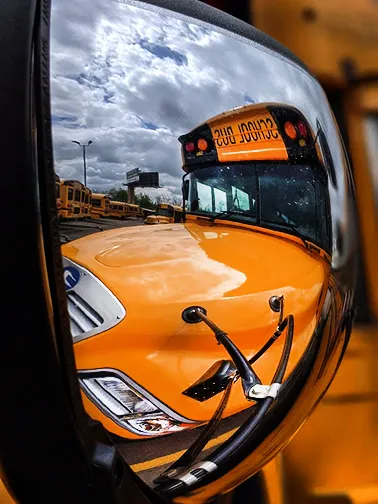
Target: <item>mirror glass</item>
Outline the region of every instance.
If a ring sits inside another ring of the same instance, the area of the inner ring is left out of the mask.
[[[52,7],[51,44],[51,76],[52,116],[57,205],[59,215],[66,290],[75,354],[84,404],[89,415],[101,421],[134,471],[150,485],[164,484],[168,476],[181,472],[171,464],[185,467],[198,462],[230,440],[240,426],[253,419],[261,400],[274,401],[282,383],[295,376],[294,370],[313,347],[315,331],[325,309],[329,309],[329,282],[332,269],[347,262],[350,247],[344,238],[342,250],[337,247],[339,233],[348,228],[347,187],[343,177],[344,163],[339,137],[320,86],[299,66],[261,45],[205,23],[174,12],[133,1],[94,0],[89,3],[54,0]],[[297,429],[316,400],[313,396],[290,428]],[[210,461],[204,470],[211,472],[217,464]],[[182,183],[188,200],[182,202]],[[218,467],[225,456],[219,453]]]

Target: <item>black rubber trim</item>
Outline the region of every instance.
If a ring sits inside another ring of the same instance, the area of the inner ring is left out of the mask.
[[[193,18],[209,23],[244,37],[269,49],[276,52],[296,64],[309,73],[309,71],[305,64],[287,48],[272,38],[251,25],[213,7],[211,7],[197,0],[143,0],[141,2],[163,8],[186,15]]]

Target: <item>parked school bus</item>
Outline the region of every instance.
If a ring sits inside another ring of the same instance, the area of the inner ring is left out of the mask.
[[[126,211],[126,204],[123,202],[111,200],[109,203],[109,217],[121,219],[125,219]]]
[[[161,203],[157,205],[155,215],[151,215],[147,216],[144,222],[146,224],[165,224],[181,222],[182,218],[182,207],[180,206],[167,203]]]
[[[92,198],[92,190],[87,187],[85,187],[84,194],[83,217],[86,218],[90,218],[91,214]]]
[[[268,300],[277,292],[284,297],[285,309],[295,318],[295,330],[288,374],[305,349],[318,324],[322,305],[329,291],[331,236],[328,184],[328,168],[321,154],[326,147],[325,137],[314,133],[302,113],[294,108],[276,104],[265,103],[228,111],[211,119],[178,139],[182,145],[183,169],[187,172],[185,221],[163,226],[148,226],[97,233],[61,247],[66,271],[81,281],[67,286],[69,312],[79,377],[88,414],[102,422],[109,431],[128,439],[162,435],[198,426],[212,417],[215,405],[210,399],[224,390],[219,376],[232,372],[232,367],[223,366],[224,351],[201,333],[196,339],[198,329],[183,321],[185,309],[204,300],[212,316],[221,327],[226,325],[248,359],[266,344],[267,335],[273,334],[283,315],[282,307],[275,313]],[[271,350],[271,359],[258,367],[264,381],[273,373],[283,348],[281,340]],[[224,416],[235,414],[249,406],[238,388],[231,392]],[[97,322],[77,325],[75,315],[80,297],[84,306],[90,306]],[[117,410],[107,405],[106,394],[115,395],[121,404]],[[254,321],[244,322],[250,310],[250,296],[254,299]],[[200,155],[188,152],[188,144],[201,145]],[[247,124],[256,124],[259,131],[243,130]],[[91,277],[87,272],[94,275],[97,284],[88,289]],[[179,330],[179,347],[172,337]],[[213,387],[197,385],[214,380]],[[238,271],[237,278],[227,274]]]
[[[340,127],[352,165],[355,183],[361,238],[361,266],[357,296],[357,318],[346,355],[333,384],[313,416],[292,441],[282,455],[269,464],[265,473],[265,481],[269,489],[269,497],[275,504],[302,503],[378,503],[378,439],[377,435],[378,401],[378,274],[377,248],[378,238],[378,31],[378,3],[370,0],[334,0],[327,2],[320,0],[279,0],[273,1],[259,0],[234,2],[230,0],[209,0],[207,3],[240,17],[285,45],[304,61],[323,86]]]
[[[81,182],[74,180],[62,180],[60,188],[60,196],[61,204],[60,217],[63,219],[79,219],[84,217],[85,186]]]
[[[143,220],[144,220],[150,215],[155,215],[156,212],[157,211],[149,208],[141,208],[141,211]]]
[[[142,210],[139,205],[128,203],[126,203],[125,206],[125,217],[128,218],[133,217],[138,218],[143,217],[143,213]]]
[[[110,200],[108,196],[109,195],[97,193],[93,193],[92,195],[91,218],[101,218],[109,216],[109,208]]]

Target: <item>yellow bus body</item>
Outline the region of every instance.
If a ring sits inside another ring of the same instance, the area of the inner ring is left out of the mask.
[[[107,195],[98,193],[93,193],[92,196],[91,214],[91,218],[103,218],[109,216],[109,207],[110,201]]]
[[[167,224],[181,222],[182,218],[182,211],[183,211],[181,206],[166,203],[162,203],[157,205],[155,214],[148,215],[144,221],[145,224]]]
[[[185,222],[169,223],[164,226],[129,227],[91,235],[63,246],[62,251],[64,257],[90,272],[114,295],[125,311],[114,326],[93,336],[80,338],[74,345],[77,370],[115,369],[126,375],[159,401],[187,420],[181,428],[194,427],[210,419],[219,402],[218,395],[203,401],[194,401],[183,392],[189,388],[215,364],[225,358],[224,348],[216,344],[212,333],[205,325],[185,324],[182,318],[183,310],[192,305],[204,305],[215,322],[227,332],[248,358],[255,354],[276,330],[279,314],[271,311],[268,300],[273,294],[285,297],[285,313],[295,314],[295,334],[288,372],[294,368],[313,336],[330,283],[330,258],[326,251],[314,243],[304,244],[302,239],[290,233],[226,218],[214,219],[188,212]],[[250,165],[257,159],[288,160],[290,156],[283,138],[277,134],[277,126],[265,105],[252,105],[206,121],[216,141],[216,129],[234,123],[233,134],[237,132],[237,122],[263,120],[268,127],[255,142],[251,141],[238,152],[234,142],[228,152],[222,148],[228,143],[224,140],[217,145],[217,157],[231,155],[233,162],[238,158]],[[83,392],[84,401],[88,414],[102,422],[109,431],[126,438],[135,439],[140,435],[118,424]],[[282,338],[270,350],[269,359],[261,359],[254,366],[263,383],[268,382],[280,358],[284,343]],[[229,416],[249,407],[241,387],[234,387],[224,415]],[[313,148],[313,132],[304,143]]]
[[[61,180],[60,192],[61,208],[60,214],[61,218],[66,219],[80,219],[84,217],[84,213],[85,187],[81,182],[74,180]]]

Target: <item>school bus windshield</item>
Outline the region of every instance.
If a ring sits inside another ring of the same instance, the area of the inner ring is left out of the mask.
[[[158,207],[156,211],[156,215],[160,216],[171,217],[173,216],[173,209],[171,208],[164,208]]]
[[[327,226],[328,218],[328,200],[326,183],[317,168],[307,165],[300,165],[264,163],[236,163],[211,166],[193,171],[189,176],[189,197],[186,209],[187,213],[213,216],[226,212],[219,218],[253,224],[292,234],[300,234],[303,238],[321,246],[327,252],[330,248],[330,231]]]

